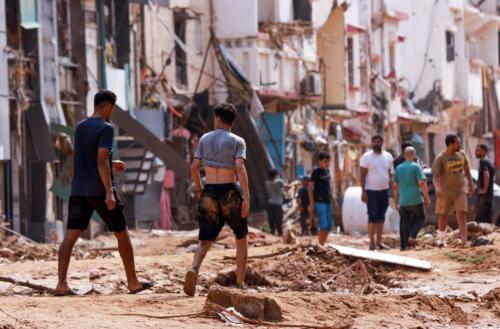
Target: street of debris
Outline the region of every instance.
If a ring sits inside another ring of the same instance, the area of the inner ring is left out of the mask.
[[[70,285],[83,296],[63,297],[49,297],[57,282],[56,247],[49,244],[36,244],[11,236],[3,240],[0,249],[0,296],[0,328],[115,328],[118,320],[121,328],[223,328],[232,322],[255,327],[291,326],[319,328],[497,328],[500,317],[500,249],[498,245],[500,229],[484,225],[480,236],[489,241],[488,245],[458,249],[451,247],[438,249],[429,237],[431,233],[420,237],[415,248],[403,253],[393,248],[386,253],[430,261],[433,267],[429,271],[341,255],[331,247],[320,248],[313,237],[293,237],[284,240],[251,228],[249,264],[246,279],[249,289],[242,291],[231,287],[235,284],[234,263],[235,246],[231,233],[227,228],[220,235],[200,272],[197,295],[193,298],[183,295],[182,286],[185,271],[190,267],[191,256],[196,242],[196,232],[132,231],[132,242],[136,251],[137,270],[140,278],[155,281],[154,289],[137,295],[128,295],[121,263],[113,235],[102,235],[91,241],[83,240],[78,242],[69,271]],[[368,238],[335,234],[328,239],[331,244],[367,249]],[[398,238],[390,235],[383,240],[388,246]],[[274,310],[266,310],[271,299]],[[238,312],[233,315],[230,305]]]

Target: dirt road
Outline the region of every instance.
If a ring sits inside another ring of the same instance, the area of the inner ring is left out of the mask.
[[[428,272],[389,265],[365,262],[355,264],[357,260],[338,255],[335,251],[317,248],[310,238],[300,238],[297,245],[269,244],[278,240],[258,234],[253,237],[250,255],[265,255],[288,248],[281,255],[250,260],[249,289],[274,299],[281,306],[285,323],[352,328],[500,328],[500,249],[499,244],[461,250],[450,248],[405,251],[404,255],[432,261],[433,269]],[[82,290],[92,284],[95,290],[93,295],[72,297],[49,297],[26,288],[0,282],[0,328],[227,328],[220,319],[203,315],[182,317],[171,319],[158,319],[137,315],[142,314],[157,316],[192,314],[203,310],[208,287],[215,282],[231,285],[231,276],[227,272],[233,268],[233,262],[230,258],[235,252],[230,236],[223,237],[209,254],[201,272],[197,297],[187,298],[181,291],[184,272],[190,266],[195,235],[190,234],[157,236],[135,232],[133,241],[136,248],[138,272],[141,278],[153,280],[157,283],[153,290],[136,295],[127,295],[124,282],[125,278],[117,252],[112,250],[114,242],[111,237],[102,238],[106,250],[92,259],[72,260],[70,267],[70,284],[76,289]],[[29,260],[0,263],[0,275],[55,287],[57,263],[51,255],[47,260]],[[366,248],[366,238],[335,235],[329,241],[338,244]],[[325,288],[322,283],[333,277],[334,281]],[[498,242],[500,233],[496,232],[490,236]],[[389,253],[400,254],[399,250],[393,249]]]

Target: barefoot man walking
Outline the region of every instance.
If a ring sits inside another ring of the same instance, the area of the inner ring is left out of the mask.
[[[186,275],[184,286],[184,292],[191,297],[195,295],[198,272],[205,256],[226,222],[235,234],[236,244],[236,278],[238,287],[243,287],[247,260],[247,236],[248,232],[247,219],[250,207],[250,199],[247,173],[245,164],[246,156],[246,146],[244,140],[231,132],[231,127],[236,115],[235,106],[229,103],[223,103],[214,108],[214,130],[202,136],[197,147],[191,168],[192,176],[194,181],[196,197],[199,201],[198,213],[199,229],[199,243],[195,253],[192,268]],[[202,187],[199,170],[203,163],[206,174],[206,185]],[[239,186],[235,183],[239,180]]]
[[[152,283],[138,281],[135,270],[133,249],[122,211],[123,206],[117,196],[113,178],[113,171],[124,171],[126,167],[125,163],[118,161],[112,161],[112,149],[114,130],[109,122],[116,100],[116,95],[110,91],[103,90],[95,94],[94,101],[94,115],[78,123],[75,133],[74,174],[68,210],[67,232],[58,252],[58,283],[55,294],[57,296],[71,295],[75,294],[68,285],[67,278],[67,273],[73,247],[79,236],[88,226],[92,214],[95,210],[105,223],[110,231],[114,233],[118,241],[118,249],[124,265],[130,293],[136,293],[152,287]]]

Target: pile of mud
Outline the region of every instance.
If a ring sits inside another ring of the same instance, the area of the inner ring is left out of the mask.
[[[500,287],[491,290],[486,294],[482,297],[482,301],[485,306],[490,309],[497,309],[497,313],[500,317]]]

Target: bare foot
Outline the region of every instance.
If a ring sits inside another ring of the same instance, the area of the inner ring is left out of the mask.
[[[54,295],[59,296],[71,295],[75,294],[73,290],[71,289],[66,281],[62,282],[59,282],[54,292]]]
[[[136,280],[135,282],[131,283],[128,284],[128,290],[131,291],[135,291],[142,288],[142,283],[140,281]]]

